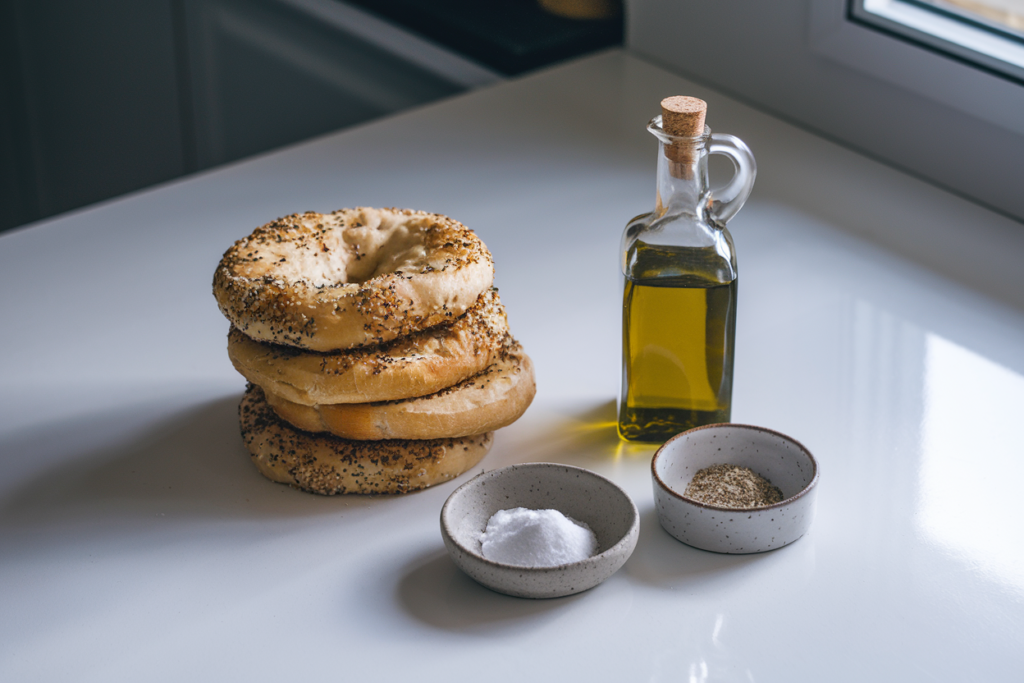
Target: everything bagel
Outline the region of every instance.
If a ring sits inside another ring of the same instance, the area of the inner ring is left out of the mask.
[[[228,249],[215,272],[213,290],[220,309],[236,328],[252,339],[324,352],[382,343],[450,321],[464,313],[493,282],[493,262],[489,251],[477,236],[459,222],[442,215],[410,210],[358,208],[323,214],[311,212],[284,217],[260,227]]]
[[[329,353],[318,353],[254,341],[234,328],[229,333],[228,352],[233,365],[246,379],[287,400],[307,406],[342,403],[362,403],[410,398],[434,393],[482,371],[507,351],[511,343],[504,309],[495,290],[487,290],[467,313],[452,322],[378,346],[357,348]]]
[[[250,384],[240,404],[239,413],[243,440],[258,470],[269,479],[323,495],[405,493],[453,479],[478,463],[487,453],[493,442],[493,432],[470,437],[426,440],[349,441],[327,434],[311,434],[295,429],[278,418],[267,404],[260,388]]]
[[[507,354],[482,372],[452,386],[430,395],[411,399],[387,402],[304,406],[267,392],[266,399],[277,414],[292,425],[309,432],[329,432],[342,438],[360,440],[399,439],[430,439],[468,436],[498,429],[516,421],[530,405],[535,393],[535,385],[532,362],[515,341]]]

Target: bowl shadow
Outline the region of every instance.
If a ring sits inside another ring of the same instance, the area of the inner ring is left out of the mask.
[[[748,554],[742,555],[717,553],[694,548],[679,541],[662,528],[655,509],[651,507],[640,512],[640,537],[636,549],[622,570],[631,579],[652,586],[666,588],[693,587],[725,580],[736,581],[736,575],[751,569],[765,554]]]
[[[396,590],[397,601],[403,610],[418,621],[442,630],[485,636],[494,632],[529,628],[539,620],[545,620],[570,606],[590,591],[560,598],[540,599],[517,598],[498,593],[476,582],[458,568],[444,549],[423,554],[408,564],[402,572]]]

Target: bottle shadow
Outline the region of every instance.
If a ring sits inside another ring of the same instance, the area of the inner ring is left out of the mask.
[[[56,463],[38,468],[21,483],[7,488],[0,499],[0,528],[30,528],[67,523],[81,525],[92,519],[112,520],[165,516],[179,519],[212,518],[295,517],[332,514],[342,507],[373,505],[379,499],[363,496],[328,497],[311,495],[264,479],[252,464],[240,436],[237,411],[240,395],[189,405],[168,417],[166,407],[143,405],[96,414],[55,425],[16,433],[0,441],[0,451],[9,457],[32,456]],[[113,524],[96,525],[93,533],[117,533]],[[125,425],[147,424],[146,428],[132,432]]]
[[[566,609],[587,592],[561,598],[543,599],[527,599],[508,596],[493,591],[472,580],[453,563],[446,551],[440,550],[423,554],[407,565],[402,572],[396,590],[397,601],[404,611],[420,622],[441,630],[484,636],[492,635],[496,631],[505,632],[534,627],[538,621],[553,618],[556,613]]]
[[[628,459],[650,459],[656,446],[648,444],[634,444],[620,440],[617,430],[616,400],[609,400],[577,411],[561,412],[556,409],[551,410],[552,418],[532,426],[528,434],[518,435],[514,450],[519,453],[530,453],[530,461],[542,461],[546,460],[585,467],[597,464]]]

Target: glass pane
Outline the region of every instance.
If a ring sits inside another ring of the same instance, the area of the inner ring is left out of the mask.
[[[963,19],[980,26],[1007,33],[1015,37],[1024,38],[1024,0],[917,0],[920,4],[930,6],[949,15]]]
[[[850,15],[853,20],[903,37],[909,40],[1024,85],[1024,0],[850,0]]]

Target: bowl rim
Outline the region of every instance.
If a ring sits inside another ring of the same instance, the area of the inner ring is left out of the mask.
[[[536,462],[532,463],[518,463],[480,473],[460,486],[449,495],[441,509],[440,520],[444,535],[461,550],[483,563],[492,567],[510,570],[540,573],[564,570],[589,563],[595,564],[604,559],[609,559],[624,547],[632,532],[639,528],[639,511],[631,496],[620,486],[606,477],[586,468],[559,463],[547,462]],[[557,565],[536,567],[503,563],[491,560],[463,545],[452,531],[446,518],[450,503],[462,490],[468,487],[481,477],[495,473],[518,469],[538,467],[543,468],[555,467],[579,471],[610,484],[614,489],[618,490],[630,505],[632,512],[632,519],[629,529],[616,543],[600,553],[578,561]]]
[[[740,423],[713,423],[684,431],[670,438],[656,450],[651,462],[651,469],[652,477],[661,489],[673,496],[687,503],[698,507],[716,511],[737,512],[757,512],[776,509],[786,506],[809,493],[817,484],[819,477],[819,469],[817,461],[809,449],[797,440],[778,431],[765,427]],[[766,433],[779,437],[793,444],[809,458],[812,468],[812,478],[799,492],[777,503],[771,505],[747,508],[712,505],[695,500],[678,492],[663,481],[657,472],[657,463],[659,458],[670,444],[677,439],[699,431],[724,427],[744,429]]]

